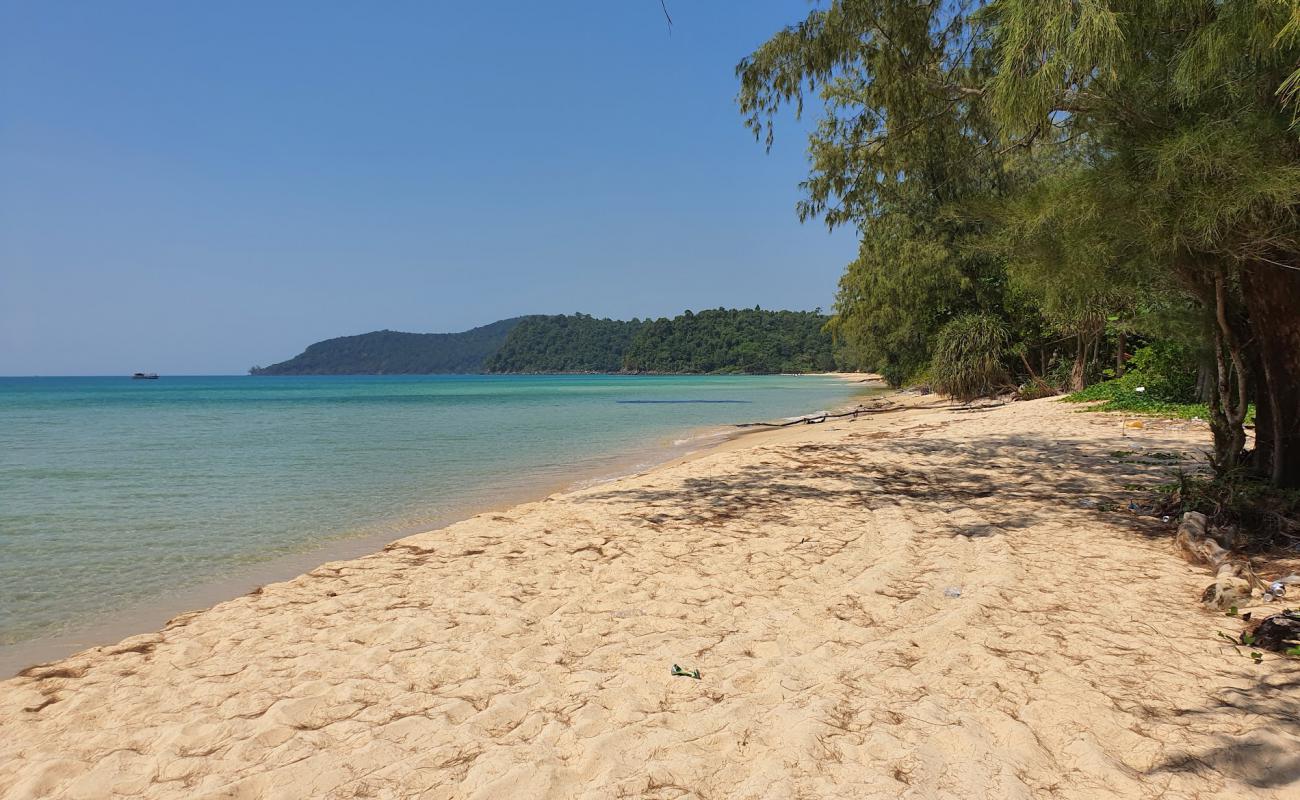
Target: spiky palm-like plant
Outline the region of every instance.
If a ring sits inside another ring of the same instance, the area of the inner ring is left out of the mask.
[[[965,402],[989,395],[1006,386],[1008,375],[1005,364],[1011,342],[1006,323],[990,315],[970,314],[953,319],[941,329],[936,339],[930,372],[934,388],[939,392]]]

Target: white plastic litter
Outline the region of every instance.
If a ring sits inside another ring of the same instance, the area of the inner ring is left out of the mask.
[[[944,591],[945,596],[951,598],[957,598],[961,596],[961,589],[958,587],[947,587]]]

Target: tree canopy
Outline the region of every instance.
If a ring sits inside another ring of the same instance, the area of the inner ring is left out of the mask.
[[[626,321],[595,318],[587,314],[578,313],[571,315],[550,315],[530,317],[518,326],[484,365],[485,371],[519,373],[564,372],[617,372],[622,369],[624,354],[641,325],[640,320]]]
[[[817,312],[772,311],[757,309],[719,309],[684,313],[672,318],[628,322],[593,318],[584,314],[531,317],[517,327],[486,365],[488,371],[500,372],[767,373],[827,371],[835,368],[830,335],[824,330],[828,318]]]
[[[850,365],[879,370],[895,383],[929,374],[944,327],[959,319],[1000,320],[1012,341],[1003,356],[1020,377],[1039,382],[1050,372],[1072,387],[1124,369],[1127,341],[1177,334],[1180,346],[1214,376],[1207,384],[1220,470],[1247,463],[1279,485],[1300,486],[1300,144],[1295,115],[1300,86],[1300,6],[1290,0],[941,0],[833,0],[775,35],[738,65],[739,104],[747,125],[770,146],[780,110],[820,100],[818,124],[809,138],[809,175],[797,213],[860,230],[861,248],[841,280],[830,328]],[[1250,402],[1258,407],[1256,448],[1247,455],[1242,425]],[[963,347],[946,352],[976,358]]]
[[[633,339],[624,357],[623,370],[631,372],[687,373],[714,373],[723,372],[761,374],[829,371],[835,368],[831,337],[824,329],[828,318],[817,312],[795,311],[769,311],[756,309],[713,309],[645,322]]]

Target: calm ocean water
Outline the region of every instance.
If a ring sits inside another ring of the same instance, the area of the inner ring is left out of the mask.
[[[697,447],[723,425],[811,412],[843,404],[863,389],[829,377],[425,376],[323,377],[227,377],[122,378],[0,378],[0,648],[21,660],[23,645],[98,628],[144,604],[180,611],[193,587],[246,578],[260,567],[294,556],[322,560],[332,542],[374,540],[437,527],[483,509],[588,478],[614,474]]]

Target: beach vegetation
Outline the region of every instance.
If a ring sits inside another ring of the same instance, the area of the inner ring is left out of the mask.
[[[1009,337],[1007,327],[1001,319],[986,315],[970,314],[959,317],[945,324],[936,337],[931,366],[931,379],[933,387],[938,391],[963,401],[969,401],[998,391],[1006,387],[1009,376],[1005,366]]]
[[[816,103],[818,120],[808,142],[809,168],[797,214],[859,232],[859,254],[844,270],[829,327],[844,365],[878,371],[896,385],[936,365],[947,324],[973,314],[1001,320],[1010,336],[1003,367],[1032,395],[1056,388],[1076,392],[1109,380],[1110,403],[1202,403],[1214,436],[1213,466],[1223,476],[1244,468],[1276,487],[1300,486],[1300,11],[1273,0],[1105,0],[1085,3],[1043,3],[1036,0],[958,0],[921,4],[903,0],[831,0],[771,37],[738,65],[740,112],[757,137],[771,147],[778,115],[789,106],[799,115]],[[1254,407],[1256,444],[1248,451],[1244,424]],[[1155,385],[1140,393],[1127,374],[1137,370]],[[1145,346],[1146,362],[1132,363]]]
[[[1102,402],[1093,410],[1130,412],[1179,418],[1209,420],[1211,407],[1201,398],[1198,383],[1199,372],[1196,361],[1186,347],[1167,341],[1160,341],[1137,349],[1127,363],[1129,368],[1119,377],[1097,382],[1064,397],[1067,402]],[[1249,425],[1254,419],[1253,407],[1248,409],[1244,422]]]
[[[1095,411],[1113,411],[1175,418],[1209,420],[1209,407],[1207,403],[1167,401],[1136,390],[1141,388],[1140,377],[1134,378],[1127,375],[1121,378],[1104,381],[1091,385],[1081,391],[1068,394],[1063,398],[1066,402],[1079,403],[1099,403],[1087,409]]]
[[[1300,540],[1300,489],[1279,489],[1244,465],[1228,473],[1212,474],[1204,470],[1180,470],[1167,482],[1156,487],[1157,507],[1162,514],[1179,515],[1193,511],[1203,513],[1218,527],[1235,531],[1238,539],[1234,544],[1244,549],[1261,551],[1281,546],[1292,547]]]

